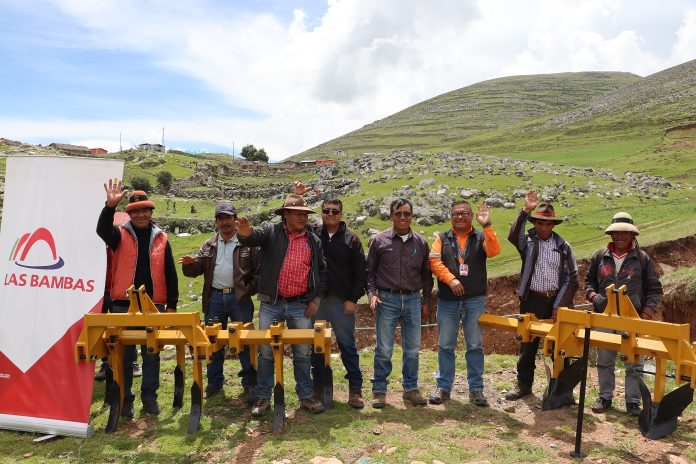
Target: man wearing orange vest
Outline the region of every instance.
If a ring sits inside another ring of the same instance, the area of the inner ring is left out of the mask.
[[[130,194],[125,210],[131,219],[121,227],[112,225],[117,205],[121,202],[129,191],[123,189],[120,181],[110,179],[104,186],[107,197],[105,206],[100,215],[97,226],[97,233],[114,252],[112,264],[112,279],[110,292],[113,303],[112,312],[128,312],[129,302],[126,291],[132,284],[137,288],[144,285],[147,293],[160,311],[175,312],[178,299],[178,282],[175,263],[166,233],[152,223],[152,212],[155,206],[148,198],[146,192],[137,190]],[[141,351],[143,357],[141,395],[144,410],[148,413],[156,415],[160,410],[157,400],[157,391],[159,384],[160,354],[149,354],[143,345]],[[132,385],[133,374],[132,365],[136,355],[134,346],[126,346],[124,357],[124,386],[125,395],[122,415],[129,418],[134,416]]]

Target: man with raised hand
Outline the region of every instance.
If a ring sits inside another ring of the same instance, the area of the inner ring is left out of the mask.
[[[641,318],[652,320],[655,316],[657,307],[662,299],[663,291],[652,260],[644,251],[638,248],[636,237],[640,233],[629,213],[619,212],[613,216],[612,221],[604,233],[611,236],[611,241],[606,247],[599,250],[592,257],[585,280],[585,293],[587,300],[592,303],[596,312],[603,312],[607,304],[606,288],[613,284],[618,288],[626,284],[628,297]],[[592,406],[594,412],[602,413],[611,407],[615,385],[615,372],[616,350],[597,348],[597,365],[599,384],[599,396]],[[642,357],[637,363],[624,363],[625,371],[625,397],[627,414],[637,417],[641,412],[640,373],[643,369]]]
[[[491,225],[489,207],[485,204],[478,205],[476,219],[484,230],[480,231],[472,227],[473,212],[469,203],[463,200],[452,203],[450,213],[452,227],[447,233],[438,233],[431,248],[430,259],[431,268],[438,281],[437,321],[438,325],[438,363],[437,386],[428,401],[433,404],[440,404],[450,398],[455,372],[455,350],[460,322],[463,328],[466,345],[466,360],[470,402],[481,407],[488,407],[488,402],[483,393],[484,386],[483,382],[484,360],[482,329],[478,323],[479,316],[485,311],[487,280],[486,259],[500,254],[501,246],[497,236]]]
[[[236,209],[229,201],[222,201],[217,206],[215,212],[215,224],[218,232],[203,244],[199,251],[194,256],[183,256],[180,261],[184,275],[188,277],[196,277],[203,274],[202,308],[206,324],[217,322],[226,330],[228,321],[245,323],[253,320],[254,307],[251,298],[256,293],[260,263],[260,251],[258,247],[245,247],[238,244],[237,232],[235,222],[237,215]],[[213,354],[211,363],[207,365],[208,384],[205,390],[205,397],[210,398],[223,389],[223,378],[224,350],[219,350]],[[245,401],[253,401],[252,390],[255,386],[255,373],[251,363],[248,345],[239,355],[242,368],[238,375],[242,380]]]
[[[128,191],[122,189],[122,183],[112,178],[104,186],[106,193],[106,203],[98,219],[97,233],[113,251],[111,289],[112,313],[126,313],[130,305],[126,289],[135,284],[136,289],[144,285],[148,295],[160,311],[175,312],[178,300],[178,281],[175,263],[166,233],[152,223],[152,212],[155,206],[144,191],[137,190],[130,193],[125,209],[131,219],[121,227],[113,225],[115,211],[118,204],[125,198]],[[157,391],[159,387],[160,353],[150,354],[143,344],[141,351],[143,360],[141,394],[143,409],[150,414],[157,415],[161,411],[157,401]],[[124,354],[124,389],[125,395],[122,415],[131,419],[134,415],[132,386],[133,374],[132,366],[136,356],[134,346],[126,346]]]
[[[418,384],[419,352],[421,337],[421,317],[426,318],[429,312],[433,282],[429,262],[429,247],[424,237],[411,230],[413,207],[409,199],[397,199],[390,204],[390,215],[393,227],[376,235],[370,244],[367,261],[367,284],[370,307],[376,313],[377,337],[374,357],[373,396],[372,407],[382,408],[386,405],[387,379],[392,369],[392,357],[397,323],[401,321],[403,395],[403,399],[414,405],[425,405],[428,401],[419,393]]]
[[[532,313],[539,319],[555,318],[558,307],[573,307],[573,298],[579,286],[577,267],[571,246],[559,235],[552,230],[556,225],[562,223],[563,219],[557,218],[553,206],[547,203],[538,203],[536,191],[530,190],[526,196],[524,206],[509,230],[508,240],[517,248],[522,260],[522,267],[518,292],[521,314]],[[531,343],[521,343],[520,354],[517,365],[517,388],[506,393],[505,398],[509,400],[516,400],[531,394],[535,367],[535,359],[540,340],[537,336]],[[525,231],[527,221],[531,222],[534,227]]]
[[[274,321],[286,321],[288,328],[308,329],[312,327],[311,317],[315,315],[326,289],[326,267],[320,240],[308,225],[308,214],[313,213],[300,195],[290,194],[275,212],[283,217],[282,222],[275,225],[265,224],[259,227],[252,227],[247,217],[239,217],[236,224],[239,243],[243,246],[260,246],[261,260],[257,299],[261,302],[259,313],[259,329],[268,329]],[[292,344],[293,362],[297,393],[302,407],[313,413],[321,413],[325,407],[314,398],[311,374],[311,345]],[[261,344],[259,348],[256,400],[252,409],[252,415],[260,416],[267,412],[274,383],[274,361],[271,346]]]

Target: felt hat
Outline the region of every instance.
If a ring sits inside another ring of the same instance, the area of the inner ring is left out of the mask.
[[[284,210],[289,210],[302,211],[306,212],[310,214],[315,213],[313,210],[308,207],[304,199],[301,195],[291,194],[286,197],[282,207],[275,210],[275,214],[282,215]]]
[[[614,215],[611,223],[604,232],[609,235],[613,232],[625,231],[634,233],[635,235],[639,235],[639,229],[635,226],[631,215],[625,212],[619,212]]]
[[[146,208],[155,209],[154,203],[148,199],[147,193],[141,190],[136,190],[131,192],[129,197],[129,201],[124,210],[128,213],[132,211],[137,209]]]
[[[540,203],[537,207],[530,215],[530,221],[533,222],[537,219],[553,221],[555,224],[559,224],[563,222],[563,219],[556,217],[554,209],[552,205],[547,203]]]

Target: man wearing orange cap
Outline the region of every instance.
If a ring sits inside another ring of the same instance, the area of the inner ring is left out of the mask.
[[[518,292],[521,314],[532,313],[539,319],[554,319],[556,310],[560,307],[573,307],[573,297],[579,286],[577,267],[571,246],[559,235],[552,230],[556,225],[562,223],[563,219],[557,218],[553,206],[546,203],[538,203],[536,191],[531,190],[526,194],[525,205],[512,225],[507,239],[517,248],[522,260],[522,267]],[[535,365],[535,359],[540,340],[537,336],[531,343],[521,343],[519,359],[517,365],[517,388],[504,395],[507,400],[516,400],[532,393]],[[525,231],[526,221],[532,222],[533,228]]]
[[[131,219],[121,227],[113,225],[115,211],[118,204],[125,198],[128,191],[123,189],[120,181],[111,178],[104,186],[107,197],[105,206],[100,215],[97,226],[97,233],[114,252],[112,264],[112,279],[110,292],[113,303],[112,312],[127,312],[129,305],[127,290],[132,284],[137,288],[144,285],[148,294],[160,311],[175,312],[178,300],[178,283],[176,267],[166,233],[152,223],[152,213],[154,205],[145,192],[137,190],[130,194],[125,210]],[[157,391],[159,387],[160,353],[152,354],[148,353],[145,346],[141,346],[141,352],[143,357],[141,395],[144,410],[150,414],[159,414],[160,410],[157,400]],[[126,346],[124,357],[124,386],[125,397],[122,415],[131,419],[134,415],[132,385],[133,374],[132,365],[136,355],[134,346]]]
[[[602,312],[606,308],[607,302],[606,288],[613,284],[618,288],[626,284],[628,297],[642,319],[653,319],[658,305],[662,299],[663,290],[651,258],[643,251],[638,248],[635,238],[640,233],[629,213],[620,212],[613,216],[612,223],[605,229],[605,234],[610,235],[612,240],[608,245],[595,253],[590,263],[585,280],[585,296],[593,304],[595,312]],[[602,413],[611,407],[615,381],[615,371],[616,351],[598,348],[597,364],[599,384],[599,396],[592,406],[592,411]],[[637,362],[624,364],[626,372],[625,387],[626,410],[629,415],[638,416],[641,412],[641,394],[639,388],[639,373],[644,368],[642,359]]]

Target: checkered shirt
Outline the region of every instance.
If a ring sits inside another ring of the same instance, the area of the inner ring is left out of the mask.
[[[538,292],[555,291],[559,289],[559,280],[560,272],[561,254],[557,248],[555,240],[552,235],[549,239],[545,240],[538,239],[538,258],[534,266],[530,284],[530,290]]]
[[[288,249],[278,279],[278,296],[288,298],[302,295],[306,293],[308,288],[309,276],[311,269],[311,246],[306,231],[297,234],[293,234],[285,228],[289,240]]]

